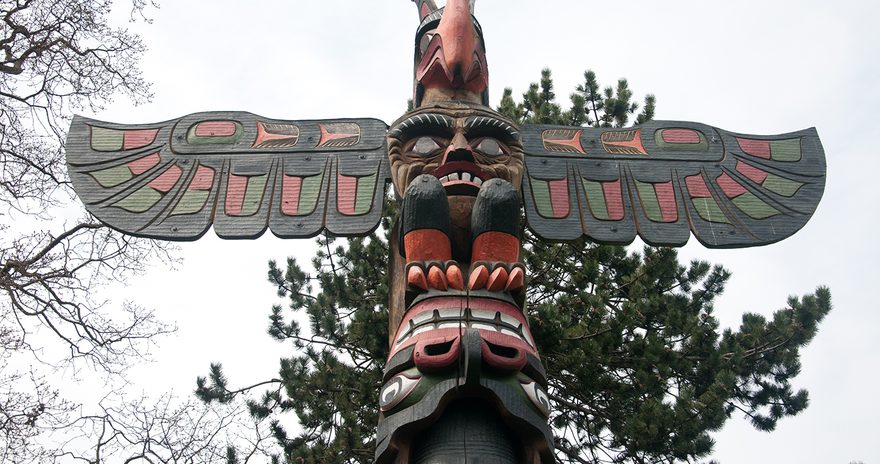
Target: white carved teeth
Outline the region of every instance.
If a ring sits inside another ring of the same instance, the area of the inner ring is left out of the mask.
[[[456,172],[443,176],[439,178],[441,184],[444,183],[457,181],[461,180],[462,181],[471,182],[478,186],[482,186],[483,180],[476,175],[466,172]]]
[[[499,332],[506,335],[518,338],[534,348],[535,344],[526,327],[516,318],[496,311],[477,309],[466,309],[444,308],[422,313],[412,318],[408,323],[406,329],[402,330],[396,341],[395,351],[406,341],[419,334],[434,330],[458,328],[456,329],[471,328]]]

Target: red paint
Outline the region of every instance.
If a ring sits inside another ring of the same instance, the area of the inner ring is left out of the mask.
[[[444,232],[436,229],[418,229],[407,233],[404,237],[404,248],[406,257],[409,262],[416,261],[444,261],[451,260],[451,247],[449,239]]]
[[[229,137],[235,135],[237,127],[235,122],[231,121],[208,121],[197,124],[195,128],[195,135],[198,137]]]
[[[761,185],[768,176],[768,173],[760,169],[754,167],[741,161],[737,160],[736,170],[754,182]]]
[[[431,298],[416,304],[408,311],[399,325],[394,340],[399,339],[402,330],[408,330],[410,320],[422,313],[430,313],[437,309],[454,309],[464,312],[464,308],[479,309],[498,312],[516,319],[521,323],[528,339],[533,340],[528,324],[522,312],[515,305],[499,300],[472,296],[468,297],[455,297],[447,297]],[[389,354],[389,359],[397,352],[404,348],[415,344],[422,339],[432,339],[458,336],[461,328],[445,328],[424,332],[411,337],[404,342],[395,345]],[[496,334],[498,338],[494,338],[496,344],[516,348],[537,355],[535,349],[525,342],[517,337],[501,334],[496,332],[479,329],[481,336],[485,339],[488,333]]]
[[[149,183],[149,186],[161,192],[166,193],[172,189],[180,178],[182,174],[182,169],[176,165],[172,165],[158,177]]]
[[[299,209],[299,203],[302,184],[303,179],[301,177],[284,175],[282,185],[282,199],[281,210],[283,214],[292,216],[297,214]]]
[[[766,159],[771,159],[771,153],[770,142],[765,140],[755,140],[740,138],[736,138],[743,152],[750,155]]]
[[[666,223],[674,222],[678,220],[678,214],[674,191],[672,182],[656,184],[654,185],[655,191],[661,211],[662,221]]]
[[[500,292],[505,288],[509,275],[507,271],[504,267],[499,266],[493,271],[489,277],[487,284],[487,289],[492,292]]]
[[[143,174],[160,163],[161,159],[159,153],[157,152],[128,163],[127,165],[132,174],[136,176]]]
[[[447,290],[447,284],[446,279],[445,272],[437,266],[431,266],[428,272],[427,280],[429,287],[443,291]]]
[[[521,267],[516,267],[510,272],[509,276],[508,281],[506,285],[505,290],[510,291],[518,291],[524,289],[525,280],[525,276],[524,271]]]
[[[422,372],[428,373],[445,368],[457,362],[459,358],[461,349],[459,333],[453,333],[455,334],[429,338],[421,339],[416,343],[413,355],[413,360],[417,368]],[[445,352],[437,354],[428,354],[428,347],[440,345],[444,346],[449,343],[449,349]]]
[[[623,219],[625,214],[624,210],[621,185],[621,181],[619,179],[613,182],[606,182],[602,183],[609,220],[619,221]]]
[[[488,269],[484,265],[480,265],[475,269],[472,270],[469,279],[468,288],[472,290],[479,290],[485,288],[487,281],[488,283],[489,275]]]
[[[204,166],[199,166],[195,175],[188,189],[189,190],[210,190],[213,185],[213,181],[215,169]]]
[[[734,198],[746,192],[746,189],[740,184],[730,177],[726,172],[716,178],[716,182],[728,198]]]
[[[609,147],[621,147],[636,151],[640,154],[644,155],[648,154],[643,145],[641,139],[641,128],[635,131],[632,139],[628,141],[607,141],[603,140],[603,144]],[[614,132],[606,132],[606,134],[611,134]]]
[[[124,133],[124,150],[127,150],[139,148],[149,145],[153,143],[159,130],[160,129],[144,129],[140,130],[126,130]]]
[[[345,215],[353,215],[355,211],[357,184],[357,177],[349,176],[338,174],[337,177],[337,208],[339,212]]]
[[[431,13],[431,10],[428,5],[426,1],[424,4],[423,2],[420,8],[420,19],[423,20]]]
[[[701,141],[700,133],[694,130],[686,129],[667,129],[662,131],[662,138],[664,142],[672,144],[699,144]]]
[[[568,186],[568,179],[564,179],[548,181],[550,193],[550,197],[554,218],[563,218],[569,216],[570,208]]]
[[[416,266],[411,266],[408,271],[407,276],[407,282],[409,286],[419,288],[423,290],[427,290],[428,286],[427,280],[424,271],[420,267]]]
[[[581,143],[582,130],[578,130],[571,139],[544,139],[544,142],[557,145],[567,146],[573,149],[582,154],[586,154],[586,153]]]
[[[508,335],[490,331],[480,330],[482,341],[481,351],[483,360],[490,366],[503,371],[514,372],[520,371],[526,365],[526,352],[519,348],[520,341]],[[515,352],[514,357],[501,356],[494,353],[490,348],[489,344],[495,345],[509,349]],[[514,344],[510,342],[512,338],[519,343]]]
[[[692,198],[703,198],[712,196],[704,179],[701,175],[694,175],[686,178],[686,182],[689,193]]]
[[[448,267],[446,271],[446,275],[447,281],[450,287],[456,290],[464,290],[464,280],[462,272],[459,266],[453,264]]]
[[[473,242],[472,250],[472,262],[481,261],[507,262],[510,263],[518,261],[521,246],[518,238],[510,234],[496,231],[490,231],[479,235]]]
[[[325,125],[319,125],[321,132],[321,139],[318,145],[318,147],[324,146],[326,144],[333,141],[357,136],[360,134],[356,133],[331,133]]]
[[[480,93],[488,88],[488,70],[485,65],[485,55],[479,44],[471,14],[469,0],[448,0],[434,37],[416,68],[416,80],[427,89],[435,88],[446,89],[463,89],[473,92]]]
[[[226,194],[226,202],[225,206],[226,214],[232,216],[237,216],[241,214],[241,212],[247,188],[248,178],[245,176],[239,176],[231,174],[228,177],[228,182]]]

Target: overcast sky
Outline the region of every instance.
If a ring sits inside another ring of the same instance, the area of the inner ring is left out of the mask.
[[[654,92],[658,101],[657,119],[698,121],[731,131],[771,135],[816,126],[828,156],[828,178],[824,197],[811,221],[795,236],[772,246],[742,250],[709,251],[694,241],[682,250],[682,260],[700,258],[725,265],[734,275],[715,311],[725,326],[737,326],[744,311],[768,314],[784,305],[788,294],[802,295],[823,284],[831,287],[835,308],[803,355],[803,371],[794,384],[810,391],[811,405],[802,415],[781,421],[775,433],[757,432],[738,415],[717,435],[715,458],[725,463],[817,463],[880,462],[876,420],[880,413],[876,391],[879,366],[875,337],[880,321],[875,295],[880,254],[871,239],[878,226],[876,176],[880,166],[874,146],[876,108],[880,109],[878,3],[865,0],[774,2],[765,0],[713,1],[571,1],[479,0],[476,12],[486,34],[493,106],[507,85],[519,96],[546,66],[553,70],[557,94],[564,100],[590,67],[606,86],[625,76],[638,96]],[[150,50],[142,65],[156,95],[152,102],[135,108],[122,101],[91,117],[120,123],[149,123],[207,110],[245,110],[271,118],[300,119],[373,116],[390,123],[403,112],[412,87],[412,40],[417,21],[416,9],[408,0],[356,1],[351,0],[291,1],[165,1],[149,26],[137,26]],[[137,387],[155,393],[171,389],[186,395],[211,361],[223,361],[233,384],[242,385],[274,376],[290,346],[276,344],[265,333],[269,308],[277,299],[265,279],[267,260],[294,256],[309,260],[313,241],[283,241],[268,235],[257,241],[221,241],[210,232],[200,242],[181,244],[182,265],[174,272],[154,267],[118,295],[155,308],[164,319],[178,322],[178,335],[162,341],[155,351],[155,363],[135,370],[131,378]]]

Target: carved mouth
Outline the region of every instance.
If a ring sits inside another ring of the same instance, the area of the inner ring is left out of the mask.
[[[535,346],[534,342],[527,326],[516,318],[501,311],[467,308],[463,310],[447,308],[430,311],[425,311],[415,315],[405,322],[406,325],[399,328],[394,352],[414,336],[435,330],[452,329],[464,330],[466,328],[472,328],[484,331],[495,332],[519,339],[534,350]]]
[[[457,195],[467,195],[476,196],[482,184],[486,181],[494,177],[486,173],[478,166],[472,162],[462,161],[455,161],[443,165],[439,167],[431,174],[438,178],[448,194]]]

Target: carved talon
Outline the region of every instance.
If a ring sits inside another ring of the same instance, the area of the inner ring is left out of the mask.
[[[479,265],[471,271],[468,286],[469,290],[479,290],[485,288],[489,278],[489,271],[485,265]]]
[[[460,268],[457,264],[450,264],[447,268],[446,272],[446,276],[449,287],[454,288],[452,289],[463,291],[464,289],[464,278],[462,272]]]
[[[523,268],[517,266],[512,269],[510,273],[505,287],[505,291],[512,292],[517,292],[523,290],[525,283],[525,273]]]
[[[452,260],[446,261],[421,261],[411,262],[407,264],[407,282],[411,290],[420,291],[425,291],[434,289],[444,291],[450,288],[457,290],[464,290],[464,281],[461,269],[457,262]]]
[[[518,293],[525,287],[525,271],[522,263],[488,262],[475,262],[470,275],[468,288],[471,290],[487,290],[493,292],[499,292],[503,291],[511,293]]]
[[[498,266],[492,273],[489,278],[487,284],[487,289],[492,292],[498,292],[503,291],[505,287],[508,279],[508,273],[506,269],[502,266]]]
[[[439,267],[439,266],[433,265],[429,268],[427,280],[430,288],[446,291],[447,287],[446,273]]]
[[[407,273],[407,283],[409,287],[413,288],[417,288],[423,290],[427,290],[428,284],[424,271],[418,266],[411,266]]]

